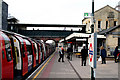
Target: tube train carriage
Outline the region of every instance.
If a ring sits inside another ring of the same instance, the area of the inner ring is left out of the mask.
[[[0,56],[2,72],[1,71],[2,77],[2,79],[14,79],[18,77],[22,77],[26,75],[28,72],[32,71],[35,67],[39,65],[48,57],[55,51],[55,46],[53,46],[49,44],[44,43],[40,41],[37,41],[33,39],[27,37],[14,33],[6,31],[0,30]]]

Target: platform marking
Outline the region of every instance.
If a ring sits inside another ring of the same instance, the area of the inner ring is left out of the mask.
[[[34,77],[32,80],[34,80],[40,73],[48,63],[50,60],[54,55],[53,53],[52,55],[48,60],[42,67],[39,71]]]
[[[70,61],[68,60],[69,63],[77,75],[79,79],[80,80],[82,80],[81,76],[79,74],[74,67]]]
[[[53,54],[48,57],[36,70],[29,76],[28,77],[28,78],[24,80],[29,80],[27,79],[31,78],[32,75],[36,73],[35,72],[39,71],[37,70],[39,69],[43,66],[52,55],[56,53],[56,52],[57,51],[53,52]]]

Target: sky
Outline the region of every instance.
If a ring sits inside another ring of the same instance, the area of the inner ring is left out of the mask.
[[[23,23],[36,24],[73,24],[80,25],[82,24],[82,20],[84,17],[84,13],[86,12],[90,12],[91,14],[92,10],[92,0],[2,0],[5,1],[8,5],[8,9],[9,9],[8,11],[9,15],[16,17],[19,21],[19,23]],[[107,5],[109,5],[114,8],[118,3],[120,0],[94,0],[95,7],[94,5],[95,11]]]

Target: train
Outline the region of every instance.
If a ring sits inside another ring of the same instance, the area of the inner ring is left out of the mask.
[[[23,77],[33,70],[43,62],[48,57],[55,51],[55,46],[53,45],[51,45],[40,40],[36,40],[22,35],[16,33],[3,30],[0,30],[0,56],[1,68],[0,66],[1,70],[1,77],[3,80],[6,79],[16,80],[17,78],[21,79],[19,78]]]

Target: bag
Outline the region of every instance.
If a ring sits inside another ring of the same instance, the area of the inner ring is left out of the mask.
[[[101,56],[98,58],[98,61],[102,61]]]
[[[119,59],[119,57],[118,55],[116,59]]]
[[[61,48],[59,52],[61,54],[63,54]]]

